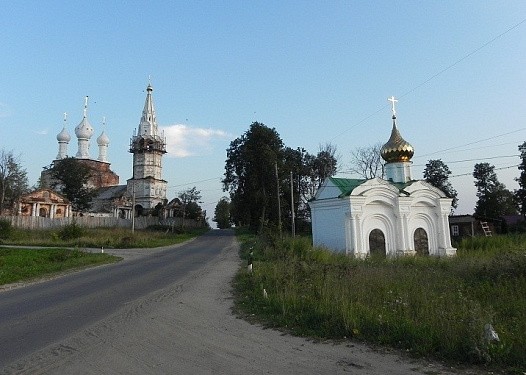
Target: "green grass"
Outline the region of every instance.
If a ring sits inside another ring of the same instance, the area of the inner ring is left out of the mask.
[[[98,253],[94,254],[76,250],[62,249],[34,249],[0,248],[0,285],[33,279],[69,270],[74,269],[114,262],[121,259],[110,255]]]
[[[463,363],[488,365],[513,371],[526,371],[526,255],[526,236],[517,235],[466,240],[460,243],[457,258],[414,257],[360,260],[310,247],[310,239],[300,238],[280,240],[270,235],[257,237],[244,233],[238,237],[242,243],[241,257],[246,259],[249,252],[253,251],[254,271],[250,274],[243,268],[235,278],[236,308],[244,314],[253,315],[270,326],[285,328],[299,335],[321,338],[352,338],[402,349],[418,356],[426,356]],[[486,342],[483,336],[484,325],[491,322],[499,336],[500,342]],[[269,297],[263,298],[263,288]]]
[[[64,228],[52,230],[25,230],[12,228],[8,237],[0,240],[0,244],[9,245],[59,247],[98,248],[102,247],[109,248],[148,248],[164,246],[183,242],[206,232],[208,228],[181,231],[175,232],[167,231],[165,228],[140,230],[136,230],[132,234],[130,229],[114,228],[98,228],[94,229],[80,228],[80,231],[74,230],[68,230]]]
[[[93,254],[77,250],[80,248],[150,248],[169,245],[183,242],[206,232],[208,228],[174,232],[167,231],[166,228],[154,228],[147,230],[137,230],[132,234],[129,229],[108,228],[86,229],[73,224],[57,230],[25,230],[4,226],[0,232],[0,245],[38,246],[55,248],[32,249],[4,248],[0,247],[0,285],[37,278],[71,269],[80,268],[117,261],[119,258],[100,253]],[[64,249],[64,247],[74,248],[75,250]]]

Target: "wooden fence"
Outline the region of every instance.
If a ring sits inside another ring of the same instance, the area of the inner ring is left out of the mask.
[[[10,221],[13,227],[28,229],[48,229],[59,228],[72,223],[75,223],[82,227],[89,228],[107,227],[132,228],[132,220],[113,217],[82,217],[52,218],[25,216],[2,216],[0,219]],[[143,229],[149,226],[156,225],[161,225],[170,226],[175,228],[179,228],[183,226],[183,220],[179,217],[174,217],[162,219],[155,217],[136,217],[134,225],[136,229]],[[206,226],[206,222],[189,219],[184,219],[184,228],[201,228]]]

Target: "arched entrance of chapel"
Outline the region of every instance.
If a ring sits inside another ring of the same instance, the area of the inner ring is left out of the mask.
[[[429,244],[428,235],[425,229],[424,229],[420,227],[415,230],[413,238],[414,240],[414,248],[418,256],[419,255],[429,255]]]
[[[386,257],[386,245],[385,236],[383,232],[379,229],[373,229],[369,235],[369,251],[371,256],[376,257]]]

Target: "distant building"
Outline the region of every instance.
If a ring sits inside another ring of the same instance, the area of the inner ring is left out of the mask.
[[[329,178],[325,181],[309,204],[311,209],[313,241],[315,246],[322,246],[354,256],[361,257],[377,254],[385,256],[412,255],[417,254],[443,256],[456,255],[456,249],[452,247],[448,224],[448,216],[451,210],[452,199],[446,197],[443,192],[425,181],[413,179],[411,173],[411,159],[414,153],[413,147],[403,139],[396,125],[395,101],[393,97],[393,124],[390,138],[381,150],[381,155],[385,162],[386,179],[376,178],[367,180],[363,179]]]
[[[84,106],[83,117],[79,125],[75,128],[75,132],[78,142],[78,150],[75,156],[79,162],[90,168],[92,175],[88,182],[89,186],[96,189],[108,186],[114,186],[119,184],[119,176],[110,169],[110,164],[107,158],[109,143],[109,139],[104,130],[97,139],[99,150],[98,159],[92,159],[89,154],[90,144],[90,140],[94,131],[87,117],[87,112],[88,98],[86,97]],[[51,188],[53,181],[51,174],[51,168],[59,163],[68,157],[68,145],[71,139],[67,127],[67,115],[64,113],[64,125],[62,130],[57,136],[59,150],[56,159],[52,162],[51,166],[44,169],[41,173],[41,184],[46,188]],[[105,126],[105,120],[103,120],[103,126]]]
[[[93,199],[91,208],[88,214],[89,216],[110,217],[116,217],[124,219],[132,219],[132,198],[127,194],[127,185],[118,185],[116,186],[110,186],[102,187],[97,190],[97,194]]]
[[[85,99],[83,118],[74,131],[77,138],[78,150],[74,157],[81,163],[89,167],[93,171],[87,185],[97,190],[97,195],[93,200],[90,212],[85,214],[93,216],[111,216],[131,219],[133,202],[135,201],[136,215],[147,215],[152,213],[155,208],[166,203],[167,182],[162,179],[162,157],[166,150],[165,138],[159,135],[152,95],[153,87],[149,84],[147,88],[147,93],[145,103],[137,133],[132,136],[130,143],[130,151],[133,155],[133,174],[126,185],[119,185],[119,176],[110,169],[110,164],[108,160],[108,150],[110,141],[104,130],[97,139],[98,151],[97,159],[90,158],[90,141],[94,132],[87,115],[88,98]],[[44,168],[41,174],[42,186],[49,189],[53,184],[53,178],[51,174],[51,168],[68,157],[68,147],[71,137],[67,129],[67,117],[65,113],[63,130],[57,135],[58,147],[58,153],[56,158],[49,167]]]
[[[150,83],[147,88],[147,95],[138,130],[131,138],[129,152],[133,154],[133,177],[127,181],[127,191],[129,195],[134,197],[136,212],[142,213],[154,210],[159,205],[163,205],[167,203],[166,195],[167,189],[167,183],[162,177],[162,157],[166,152],[166,142],[163,136],[158,134],[158,130],[152,94],[153,89]]]
[[[51,218],[61,218],[70,217],[72,212],[71,209],[71,203],[67,199],[51,189],[40,189],[21,196],[17,203],[18,209],[17,215],[22,216],[35,216]]]

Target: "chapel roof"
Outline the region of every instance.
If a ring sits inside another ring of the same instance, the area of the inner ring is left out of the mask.
[[[329,179],[342,193],[337,197],[341,198],[350,195],[354,189],[361,185],[368,180],[366,179],[358,179],[340,178],[330,177]],[[391,181],[383,180],[394,186],[401,192],[404,193],[404,189],[413,184],[417,180],[413,180],[405,183],[396,183]]]
[[[393,125],[391,135],[387,143],[383,145],[380,152],[382,157],[387,163],[400,162],[406,162],[410,161],[414,154],[414,148],[410,143],[403,139],[396,125],[396,117],[397,116],[393,115]]]
[[[341,191],[341,195],[339,196],[345,196],[350,195],[353,190],[367,180],[363,179],[355,179],[341,178],[329,177],[330,181],[333,182],[336,187]]]

